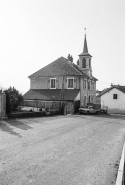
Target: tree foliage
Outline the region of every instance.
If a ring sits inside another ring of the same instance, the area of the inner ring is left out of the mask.
[[[14,87],[10,87],[4,91],[6,95],[6,113],[10,113],[10,112],[15,110],[20,106],[23,104],[23,98],[22,94],[20,94],[18,90],[17,91]]]

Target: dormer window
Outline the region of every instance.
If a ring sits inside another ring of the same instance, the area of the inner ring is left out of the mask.
[[[51,78],[50,81],[50,88],[52,89],[56,89],[56,78]]]
[[[67,78],[67,88],[69,89],[73,89],[74,87],[74,78]]]
[[[82,68],[86,68],[86,59],[84,57],[82,60]]]

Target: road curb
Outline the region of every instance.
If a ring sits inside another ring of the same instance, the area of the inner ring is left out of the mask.
[[[123,175],[124,169],[125,155],[125,144],[124,142],[122,153],[120,162],[118,172],[116,181],[116,185],[122,185]]]

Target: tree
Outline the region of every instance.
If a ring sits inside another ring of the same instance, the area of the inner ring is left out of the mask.
[[[23,104],[23,98],[22,94],[20,94],[18,90],[17,91],[14,87],[10,87],[4,91],[6,95],[6,113],[10,113],[11,111],[15,110],[20,106]]]

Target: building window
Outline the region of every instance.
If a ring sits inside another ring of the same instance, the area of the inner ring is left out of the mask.
[[[87,102],[89,104],[90,104],[91,98],[90,94],[87,99],[88,99]]]
[[[88,84],[88,90],[90,90],[91,86],[90,88],[91,81],[89,79]]]
[[[50,87],[51,89],[55,89],[56,87],[56,78],[51,78],[50,81]]]
[[[113,94],[113,99],[118,99],[118,98],[117,94]]]
[[[86,68],[86,59],[84,57],[82,60],[82,68]]]
[[[87,103],[86,100],[86,96],[84,96],[84,105],[85,107]]]
[[[94,95],[92,95],[91,98],[91,103],[94,103]]]
[[[94,81],[92,81],[92,88],[94,91]]]
[[[70,88],[68,89],[73,88],[74,88],[74,82],[73,84],[74,79],[72,78],[68,78],[67,81],[68,85],[67,88]]]
[[[83,81],[83,89],[86,89],[87,83],[86,85],[87,81],[85,78]]]

